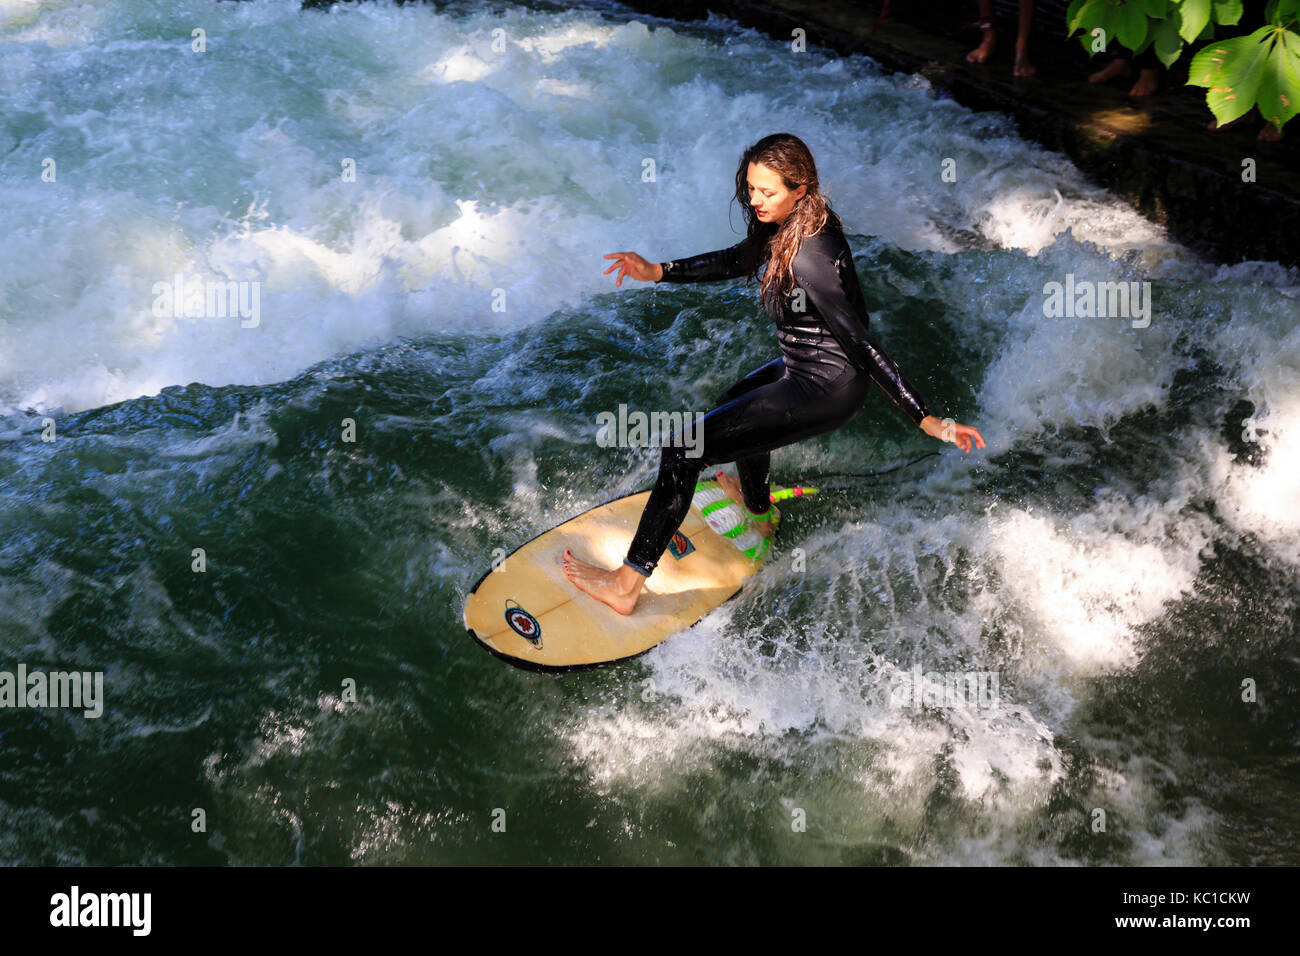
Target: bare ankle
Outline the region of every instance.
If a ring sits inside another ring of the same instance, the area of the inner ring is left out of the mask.
[[[638,595],[643,587],[647,577],[631,566],[623,563],[616,573],[616,582],[620,592],[626,595]]]

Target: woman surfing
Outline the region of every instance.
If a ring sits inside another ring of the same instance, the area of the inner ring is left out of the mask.
[[[622,614],[632,614],[645,584],[690,508],[702,468],[735,460],[739,479],[718,471],[716,480],[763,534],[772,535],[778,516],[770,498],[769,471],[771,450],[842,427],[858,413],[874,381],[926,435],[952,442],[966,452],[986,444],[975,428],[932,416],[916,391],[867,332],[868,315],[841,222],[821,193],[813,156],[801,139],[785,133],[766,136],[743,152],[736,175],[736,196],[748,220],[747,237],[731,248],[653,265],[635,252],[609,253],[604,258],[617,260],[604,274],[618,270],[617,287],[626,275],[641,281],[668,282],[718,281],[745,275],[754,280],[763,264],[767,266],[759,288],[764,309],[776,324],[781,355],[741,379],[719,397],[716,407],[702,418],[702,454],[691,458],[680,441],[663,447],[660,471],[622,565],[611,571],[564,553],[564,572],[574,585]]]

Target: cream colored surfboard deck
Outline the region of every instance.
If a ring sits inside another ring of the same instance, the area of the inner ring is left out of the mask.
[[[563,574],[562,557],[566,548],[580,558],[613,569],[622,563],[650,492],[644,491],[597,506],[528,542],[506,557],[498,569],[487,571],[471,591],[464,607],[464,622],[471,635],[492,652],[519,666],[537,669],[570,669],[615,662],[639,655],[675,633],[691,626],[736,593],[760,565],[708,526],[693,504],[669,550],[665,551],[631,615],[622,615],[576,588]]]

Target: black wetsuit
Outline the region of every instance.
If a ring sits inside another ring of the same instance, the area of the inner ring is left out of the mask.
[[[758,515],[770,509],[768,476],[771,450],[840,427],[857,415],[873,380],[917,425],[930,413],[895,364],[867,334],[868,315],[847,241],[832,220],[816,235],[805,239],[793,261],[795,289],[785,296],[774,319],[782,355],[739,380],[718,398],[717,406],[702,418],[702,455],[688,458],[682,442],[676,439],[663,449],[660,471],[624,563],[649,576],[688,512],[702,468],[735,460],[747,509]],[[696,282],[728,279],[744,275],[748,238],[733,247],[663,264],[663,282]]]

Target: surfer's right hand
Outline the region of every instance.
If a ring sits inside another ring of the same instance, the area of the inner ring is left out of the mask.
[[[613,258],[618,260],[607,269],[604,274],[608,274],[616,269],[621,269],[615,284],[620,287],[624,277],[629,276],[640,281],[655,282],[659,281],[662,276],[662,267],[657,263],[651,263],[635,252],[618,252],[605,254],[605,259]]]
[[[955,444],[964,452],[969,453],[973,447],[986,448],[984,439],[976,428],[947,419],[941,420],[931,414],[921,421],[922,430],[937,439]]]

